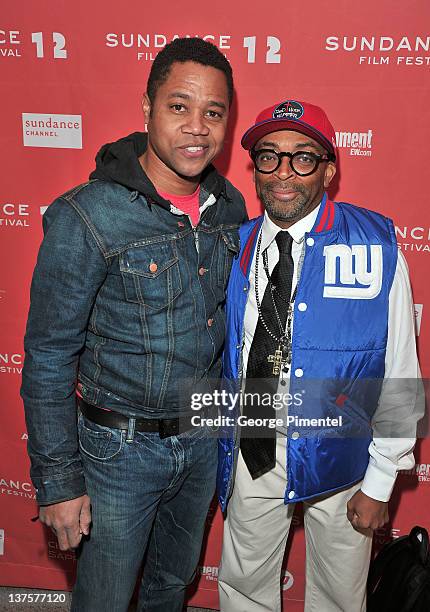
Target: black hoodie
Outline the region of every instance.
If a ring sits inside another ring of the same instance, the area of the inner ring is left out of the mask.
[[[135,132],[112,143],[108,143],[101,147],[96,157],[96,168],[90,175],[90,179],[98,179],[117,183],[133,191],[137,191],[146,197],[150,201],[170,210],[170,203],[162,198],[142,168],[138,158],[144,153],[147,147],[147,133]],[[202,176],[201,183],[208,195],[212,194],[217,198],[223,192],[224,197],[229,200],[226,192],[224,179],[213,166],[209,165],[205,170]]]

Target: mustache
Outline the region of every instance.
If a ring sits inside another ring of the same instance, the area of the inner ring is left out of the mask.
[[[306,188],[304,185],[296,184],[290,184],[277,181],[270,181],[265,183],[263,189],[265,191],[269,191],[273,189],[280,191],[293,191],[298,192],[302,194],[306,192]]]

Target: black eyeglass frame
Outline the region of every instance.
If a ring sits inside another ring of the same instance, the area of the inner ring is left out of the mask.
[[[281,151],[279,153],[271,149],[262,148],[264,149],[251,149],[249,153],[257,172],[264,174],[270,174],[276,171],[280,167],[283,157],[288,157],[290,160],[290,166],[294,173],[300,176],[309,176],[316,172],[321,162],[336,162],[336,155],[329,153],[323,155],[319,155],[309,151],[297,151],[293,153]],[[263,152],[274,154],[278,158],[278,162],[275,168],[269,171],[262,170],[258,168],[255,161],[258,154]],[[311,156],[315,161],[316,165],[310,172],[304,173],[299,172],[294,168],[293,161],[295,157],[304,154]]]

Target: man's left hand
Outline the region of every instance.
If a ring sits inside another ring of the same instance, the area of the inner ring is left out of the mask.
[[[359,489],[347,503],[347,517],[354,528],[359,530],[364,529],[370,529],[375,530],[385,525],[389,521],[388,503],[376,500],[368,496]]]

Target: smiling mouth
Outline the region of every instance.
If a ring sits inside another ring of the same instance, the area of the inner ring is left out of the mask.
[[[289,201],[295,198],[300,192],[296,190],[287,189],[289,190],[273,188],[271,191],[275,198],[280,200],[283,201]]]
[[[199,159],[205,155],[208,148],[208,146],[204,145],[187,145],[180,147],[180,150],[184,156],[190,159]]]
[[[184,147],[185,149],[186,150],[190,152],[196,152],[204,150],[204,147],[202,146],[187,146],[189,147]]]
[[[184,145],[178,148],[191,152],[195,152],[202,151],[208,148],[208,145],[202,144],[197,144],[193,145]]]

